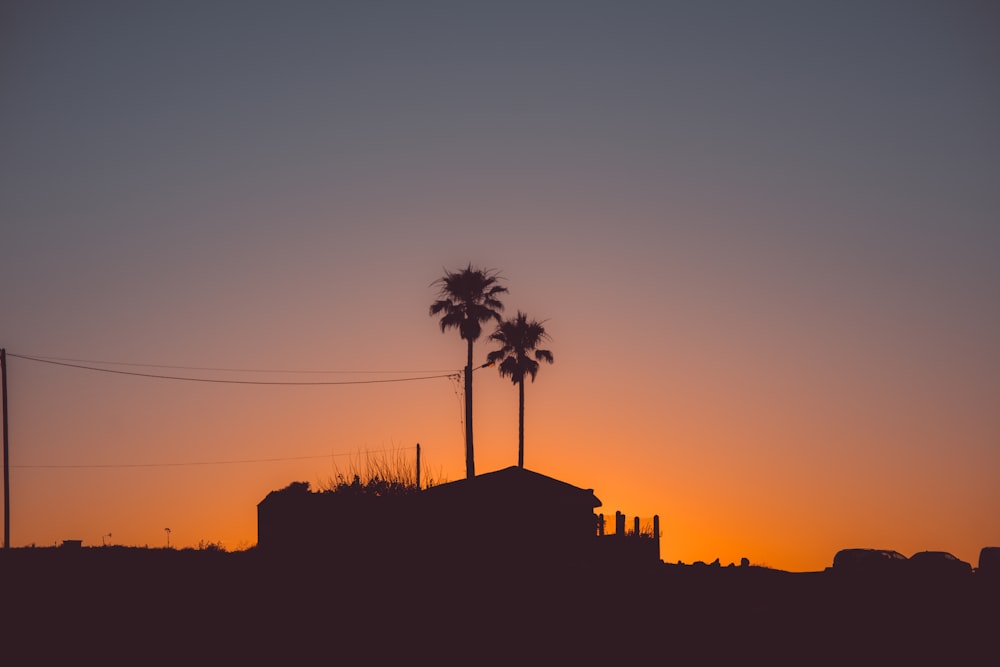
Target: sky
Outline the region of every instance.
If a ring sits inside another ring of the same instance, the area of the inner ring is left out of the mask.
[[[505,316],[521,311],[544,323],[554,359],[525,390],[525,467],[595,492],[606,516],[659,517],[664,562],[749,562],[790,571],[822,571],[842,547],[948,551],[976,566],[981,547],[1000,544],[1000,12],[992,2],[491,2],[11,1],[0,6],[0,344],[7,352],[11,545],[107,544],[244,549],[256,543],[256,505],[271,491],[305,480],[315,489],[378,453],[414,460],[419,442],[424,481],[451,482],[465,477],[462,390],[452,376],[465,365],[465,342],[428,313],[437,277],[468,265],[496,270],[507,288]],[[474,374],[475,466],[479,474],[517,464],[517,387],[487,367]],[[134,373],[90,371],[24,357]],[[474,347],[477,362],[493,348],[484,337]]]

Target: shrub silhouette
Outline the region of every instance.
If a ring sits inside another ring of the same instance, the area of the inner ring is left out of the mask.
[[[434,486],[439,481],[432,479],[418,480],[414,463],[402,452],[398,450],[387,451],[367,452],[350,463],[346,472],[335,468],[334,475],[321,485],[320,492],[336,493],[345,496],[395,496],[412,494],[424,487]]]

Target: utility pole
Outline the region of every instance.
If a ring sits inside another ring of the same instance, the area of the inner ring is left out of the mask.
[[[421,470],[420,465],[421,465],[420,454],[420,445],[418,442],[416,445],[416,486],[417,490],[420,490],[420,474]]]
[[[7,389],[7,377],[6,354],[5,348],[0,348],[0,376],[2,376],[2,408],[3,430],[3,455],[4,497],[4,549],[10,549],[10,544],[9,477],[9,451],[8,428]]]

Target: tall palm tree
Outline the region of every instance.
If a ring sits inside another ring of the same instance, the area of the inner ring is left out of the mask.
[[[519,390],[519,433],[518,466],[524,468],[524,377],[529,374],[533,383],[539,368],[539,360],[551,364],[555,359],[548,349],[537,349],[538,345],[549,338],[542,323],[534,320],[530,320],[519,310],[515,318],[502,321],[488,339],[500,343],[501,347],[497,350],[490,352],[487,357],[487,363],[500,362],[498,369],[501,376],[510,377]]]
[[[473,343],[481,336],[483,324],[492,320],[501,322],[501,312],[504,307],[498,296],[507,292],[507,288],[499,284],[500,277],[495,270],[473,268],[471,264],[459,271],[445,271],[444,275],[431,284],[439,289],[438,298],[430,307],[430,316],[441,314],[440,325],[442,333],[451,328],[457,329],[461,338],[467,341],[467,362],[464,373],[465,395],[466,460],[467,478],[475,477],[473,436],[472,403]]]

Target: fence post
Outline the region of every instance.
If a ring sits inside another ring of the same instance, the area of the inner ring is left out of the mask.
[[[640,532],[640,519],[637,515],[634,518],[634,536],[639,538]]]
[[[659,515],[654,515],[653,520],[653,538],[654,538],[657,560],[661,560],[660,553],[660,540],[659,519]]]
[[[621,511],[616,510],[616,537],[624,537],[625,533],[625,516]]]

